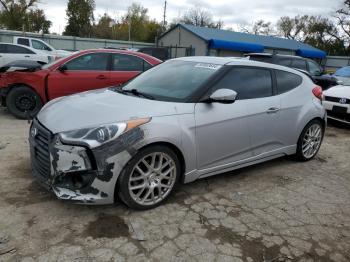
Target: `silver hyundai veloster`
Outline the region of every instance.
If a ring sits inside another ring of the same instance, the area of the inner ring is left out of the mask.
[[[300,160],[307,161],[316,155],[321,145],[326,124],[326,113],[322,106],[322,91],[307,75],[286,67],[241,59],[210,57],[188,57],[170,60],[145,72],[123,86],[92,91],[56,99],[47,104],[33,121],[30,130],[31,161],[34,177],[43,185],[54,192],[58,198],[82,203],[107,204],[119,199],[134,209],[147,209],[160,205],[170,194],[179,181],[186,183],[202,178],[288,155],[296,155]]]

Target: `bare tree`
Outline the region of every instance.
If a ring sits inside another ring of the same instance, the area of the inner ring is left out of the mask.
[[[181,18],[176,20],[175,22],[187,24],[204,27],[217,28],[221,29],[223,26],[223,22],[222,20],[216,21],[213,20],[213,18],[212,14],[208,11],[204,9],[200,8],[192,8],[185,12],[185,13]]]
[[[281,17],[277,23],[277,29],[280,35],[284,37],[289,39],[298,40],[302,41],[304,37],[306,28],[306,24],[309,18],[309,16],[305,15],[303,16],[296,16],[293,18],[286,16]]]

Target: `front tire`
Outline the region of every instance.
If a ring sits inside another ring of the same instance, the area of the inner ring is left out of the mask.
[[[180,162],[176,154],[168,147],[160,145],[154,145],[140,150],[128,163],[123,170],[118,180],[116,189],[119,197],[125,204],[134,209],[141,210],[151,209],[160,205],[168,198],[178,182],[181,171]]]
[[[11,113],[16,117],[21,119],[25,119],[32,118],[39,112],[43,105],[41,100],[37,93],[30,88],[26,86],[19,86],[17,87],[13,87],[8,94],[6,98],[6,104],[9,111]]]
[[[324,126],[321,122],[321,121],[315,119],[308,123],[303,130],[299,138],[297,146],[297,151],[296,155],[299,160],[304,161],[308,161],[314,158],[320,149],[324,134]]]

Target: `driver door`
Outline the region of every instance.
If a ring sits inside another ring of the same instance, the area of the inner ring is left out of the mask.
[[[66,67],[64,71],[57,69],[51,72],[48,77],[48,92],[50,100],[62,96],[70,95],[75,93],[87,91],[101,88],[108,87],[110,83],[110,72],[108,68],[109,53],[104,53],[91,53],[80,56],[69,61],[65,65]]]

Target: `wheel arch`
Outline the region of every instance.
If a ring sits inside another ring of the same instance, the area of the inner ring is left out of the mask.
[[[160,141],[156,141],[145,145],[137,149],[137,153],[138,152],[147,148],[155,146],[164,146],[170,149],[175,153],[178,158],[180,162],[181,169],[179,181],[183,184],[185,171],[186,169],[186,165],[183,153],[182,152],[179,147],[174,144],[170,142]],[[118,184],[120,180],[120,173],[114,185],[114,202],[116,202],[119,197],[118,194]],[[124,166],[121,172],[123,172],[124,169],[127,164],[132,160],[136,153],[135,153]]]
[[[23,83],[14,83],[16,84],[12,84],[7,87],[6,97],[14,88],[25,87],[30,88],[33,92],[37,94],[37,95],[40,99],[43,104],[44,102],[41,96],[36,90],[35,88],[27,84]]]

